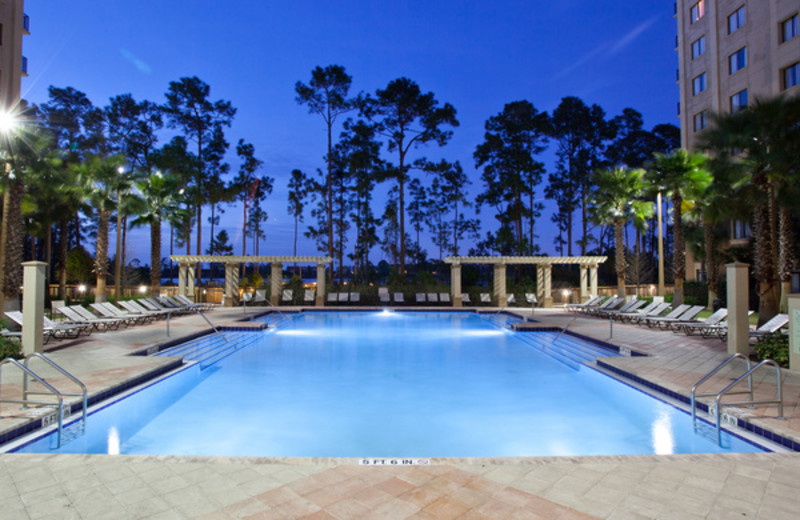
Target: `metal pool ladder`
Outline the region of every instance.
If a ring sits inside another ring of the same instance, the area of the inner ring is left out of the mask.
[[[0,361],[0,369],[6,365],[11,365],[20,369],[23,374],[23,392],[22,399],[0,399],[0,402],[13,403],[28,405],[52,406],[56,409],[56,413],[45,417],[42,421],[43,425],[51,424],[54,414],[57,421],[56,448],[60,448],[64,444],[84,434],[85,430],[88,399],[86,386],[79,380],[60,366],[42,354],[38,353],[32,353],[22,363],[10,357]],[[30,368],[30,362],[34,359],[40,359],[80,387],[80,393],[64,392],[57,389]],[[82,397],[82,418],[69,428],[64,428],[65,410],[67,418],[71,413],[71,406],[64,403],[64,397]],[[51,395],[56,398],[56,402],[30,399],[30,395]],[[35,391],[29,389],[30,378],[41,384],[46,391]]]
[[[714,397],[715,430],[717,443],[721,446],[721,406],[744,405],[751,406],[759,404],[778,404],[778,419],[783,419],[782,382],[780,367],[773,359],[766,359],[752,367],[748,357],[740,353],[735,353],[728,358],[703,377],[692,387],[690,399],[692,422],[695,433],[697,432],[696,409],[696,399],[700,397]],[[717,393],[697,394],[697,389],[713,375],[737,358],[745,359],[747,369],[744,373]],[[776,400],[753,400],[752,374],[767,365],[774,366],[776,373]],[[724,395],[732,395],[735,394],[748,394],[749,400],[722,403],[721,400]],[[732,391],[733,388],[745,379],[747,380],[747,390]]]

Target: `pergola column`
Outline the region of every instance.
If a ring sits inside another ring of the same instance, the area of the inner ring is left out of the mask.
[[[793,371],[800,371],[800,295],[795,294],[788,297],[788,308],[790,320],[789,325],[789,339],[790,343],[789,354],[789,368]]]
[[[461,264],[451,264],[451,299],[454,307],[462,307],[462,299],[461,295],[462,291],[461,286]]]
[[[323,263],[317,263],[317,280],[316,299],[315,303],[317,307],[322,307],[325,305],[326,289],[325,281],[326,277],[326,265]]]
[[[27,356],[33,353],[43,353],[43,324],[45,297],[45,284],[47,263],[38,261],[22,262],[23,270],[23,319],[21,339],[23,354]]]
[[[727,321],[728,325],[727,344],[727,353],[731,355],[738,352],[748,356],[750,351],[749,338],[749,264],[735,262],[726,265],[727,297],[727,307],[729,311]]]
[[[273,262],[271,265],[271,287],[270,302],[273,306],[277,306],[279,304],[282,288],[282,263],[278,262]]]
[[[582,303],[589,299],[588,288],[588,268],[584,265],[580,265],[580,302]]]
[[[552,266],[550,265],[543,266],[544,282],[544,294],[543,307],[548,308],[553,307],[552,289],[552,285],[551,281],[552,275]]]
[[[186,295],[186,272],[187,264],[183,263],[179,263],[178,282],[178,294],[184,296]]]
[[[230,307],[238,305],[239,295],[239,270],[237,264],[229,263],[225,263],[224,307]]]
[[[536,296],[537,302],[539,302],[543,305],[544,300],[545,296],[544,279],[544,273],[542,265],[537,265],[536,270]]]
[[[494,265],[494,300],[498,307],[505,307],[507,304],[506,281],[506,264],[498,263]]]
[[[187,264],[187,296],[193,301],[195,301],[195,263]]]
[[[593,264],[590,268],[590,294],[593,296],[597,296],[598,292],[598,266]]]

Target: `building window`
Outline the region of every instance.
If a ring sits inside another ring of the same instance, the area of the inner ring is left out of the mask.
[[[703,73],[693,79],[693,95],[697,95],[702,92],[706,90],[706,73]]]
[[[745,24],[746,20],[746,13],[745,6],[743,5],[728,17],[728,26],[729,34],[733,33]]]
[[[746,54],[746,48],[742,48],[737,51],[729,56],[729,73],[733,74],[738,71],[745,67],[747,63]]]
[[[797,36],[800,31],[800,18],[796,13],[795,15],[785,20],[781,24],[781,43],[785,42]]]
[[[707,127],[707,111],[704,110],[694,115],[693,119],[694,125],[694,132],[697,132]]]
[[[800,77],[800,62],[791,65],[787,67],[782,70],[783,86],[783,90],[788,89],[795,86],[799,83]]]
[[[748,222],[744,221],[732,221],[732,239],[746,239],[751,238],[751,231]]]
[[[705,15],[705,0],[700,0],[690,8],[690,19],[692,24],[696,22]]]
[[[737,113],[745,109],[748,105],[748,93],[746,88],[730,97],[730,101],[731,113]]]
[[[692,44],[692,59],[695,59],[704,53],[706,49],[705,40],[705,36],[701,36],[699,39],[695,40]]]

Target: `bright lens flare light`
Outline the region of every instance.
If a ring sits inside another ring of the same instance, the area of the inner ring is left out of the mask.
[[[11,113],[4,111],[0,111],[0,132],[5,134],[9,133],[14,130],[17,124],[17,120],[15,116]]]

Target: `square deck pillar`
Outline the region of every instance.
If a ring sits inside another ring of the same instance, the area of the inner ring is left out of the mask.
[[[505,307],[507,304],[506,281],[506,264],[494,264],[494,300],[498,307]]]
[[[590,296],[597,296],[598,292],[598,268],[596,265],[591,267],[590,268],[589,276],[590,280]]]
[[[224,307],[230,307],[237,306],[239,302],[239,269],[237,265],[226,263],[225,266]]]
[[[800,295],[789,295],[788,302],[790,342],[789,364],[790,370],[796,371],[800,371]]]
[[[323,263],[318,263],[317,266],[317,287],[315,301],[315,305],[318,307],[322,307],[325,305],[326,291],[326,283],[325,279],[326,273],[326,265]]]
[[[274,306],[278,306],[280,301],[282,289],[282,281],[283,277],[282,270],[282,263],[278,262],[273,262],[271,265],[271,286],[270,303]]]
[[[195,264],[189,264],[187,267],[187,290],[188,294],[186,296],[195,302]]]
[[[451,298],[453,307],[462,307],[463,304],[461,294],[462,293],[461,286],[461,264],[451,264]]]
[[[187,264],[181,262],[178,267],[179,267],[178,278],[178,294],[185,296],[186,294],[186,274]]]
[[[589,299],[588,286],[588,268],[582,264],[580,267],[580,294],[579,292],[580,300],[581,304]]]
[[[727,297],[728,319],[727,350],[728,354],[741,353],[749,356],[749,264],[735,262],[726,265]]]
[[[552,289],[552,265],[543,266],[544,282],[544,298],[542,301],[542,307],[546,308],[550,308],[553,306]]]
[[[34,353],[43,353],[43,322],[45,299],[45,284],[47,263],[38,261],[23,262],[23,313],[22,336],[22,349],[25,356]]]

